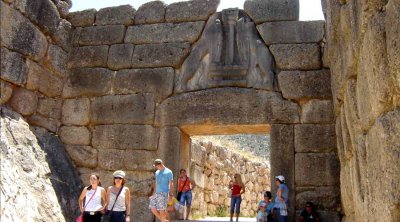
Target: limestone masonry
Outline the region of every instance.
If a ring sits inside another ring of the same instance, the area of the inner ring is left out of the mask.
[[[113,170],[123,169],[127,174],[127,184],[132,192],[131,221],[151,222],[154,218],[148,208],[148,193],[153,182],[153,160],[161,157],[176,176],[180,168],[190,169],[194,166],[193,174],[216,172],[218,166],[200,164],[190,150],[190,136],[215,134],[254,133],[271,133],[271,175],[270,182],[249,180],[256,187],[271,185],[274,194],[273,176],[281,174],[286,177],[290,191],[289,220],[293,222],[306,202],[311,200],[316,204],[323,221],[400,221],[400,0],[373,1],[321,0],[326,21],[299,21],[299,0],[246,0],[244,10],[230,9],[216,12],[220,0],[194,0],[166,5],[160,1],[149,2],[136,9],[128,5],[69,13],[72,4],[71,0],[1,0],[1,182],[1,219],[9,222],[21,217],[31,221],[70,221],[78,215],[77,200],[80,191],[92,172],[98,172],[104,186],[111,186]],[[193,176],[203,189],[203,202],[194,202],[200,215],[207,202],[207,212],[215,210],[215,205],[227,201],[222,195],[210,192],[210,178]],[[245,205],[254,200],[248,195],[244,195]],[[244,206],[245,212],[251,214],[254,209]],[[25,211],[29,199],[29,212]]]

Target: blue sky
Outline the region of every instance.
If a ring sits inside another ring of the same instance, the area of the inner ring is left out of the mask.
[[[143,4],[150,1],[142,0],[72,0],[73,5],[70,11],[79,11],[87,9],[92,8],[98,9],[106,7],[124,5],[128,4],[133,6],[136,10]],[[304,21],[311,20],[324,20],[321,7],[321,0],[300,0],[300,20]],[[219,11],[226,8],[243,8],[243,3],[244,5],[245,0],[220,0],[220,4],[218,10]],[[175,2],[180,2],[184,0],[162,0],[167,4]]]

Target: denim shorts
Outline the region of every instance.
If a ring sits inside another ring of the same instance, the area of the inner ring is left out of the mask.
[[[179,201],[181,205],[185,206],[186,203],[186,206],[191,206],[192,200],[192,193],[190,190],[186,192],[182,192],[182,193],[181,197]]]

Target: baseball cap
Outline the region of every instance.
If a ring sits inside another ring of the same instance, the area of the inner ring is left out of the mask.
[[[113,175],[115,177],[117,177],[124,178],[126,174],[125,173],[125,172],[121,170],[118,170],[114,172]]]
[[[286,181],[285,180],[285,177],[281,175],[277,176],[274,178],[277,179],[281,181],[282,182]]]
[[[154,159],[154,166],[158,164],[162,164],[164,162],[160,159],[156,159],[155,161]]]

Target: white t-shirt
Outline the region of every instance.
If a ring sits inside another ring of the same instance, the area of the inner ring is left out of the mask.
[[[95,194],[95,189],[87,190],[86,194],[85,203],[85,211],[97,211],[101,209],[102,208],[101,199],[101,192],[103,188],[99,187],[97,187],[96,190],[97,190]],[[93,198],[91,200],[90,199],[91,198],[93,194],[94,194]]]

